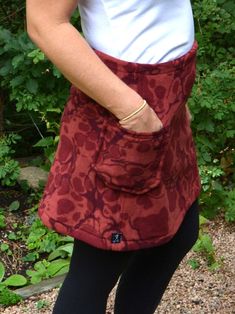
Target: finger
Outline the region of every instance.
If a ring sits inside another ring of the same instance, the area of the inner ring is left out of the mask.
[[[186,112],[189,120],[191,121],[192,120],[192,116],[189,108],[187,102],[186,104]]]

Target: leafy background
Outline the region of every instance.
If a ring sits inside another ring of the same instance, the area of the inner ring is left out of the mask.
[[[193,0],[193,8],[195,21],[196,37],[199,44],[198,57],[198,69],[197,78],[189,104],[193,115],[192,125],[198,152],[198,158],[203,187],[201,202],[209,217],[222,208],[226,208],[226,219],[234,219],[231,206],[226,203],[228,198],[234,201],[234,167],[235,107],[235,94],[234,90],[235,82],[235,50],[234,46],[235,30],[235,1],[221,0],[207,0],[197,1]],[[44,156],[44,168],[49,170],[58,142],[59,123],[61,114],[68,96],[69,84],[45,56],[29,39],[25,30],[25,8],[21,1],[12,0],[0,5],[0,62],[1,89],[0,94],[0,132],[6,134],[13,131],[20,137],[14,156],[23,156],[41,152]],[[80,23],[78,13],[73,16],[73,22],[80,30]]]
[[[200,200],[202,210],[201,227],[207,219],[212,219],[219,213],[226,223],[231,223],[235,222],[235,156],[234,152],[235,124],[235,49],[234,45],[235,31],[235,2],[228,0],[193,0],[193,4],[196,38],[199,44],[197,70],[197,77],[189,103],[193,118],[192,127],[196,144],[202,185]],[[59,139],[60,118],[69,93],[69,84],[55,67],[45,56],[29,39],[26,32],[25,17],[25,4],[18,0],[10,0],[6,3],[0,2],[0,182],[0,186],[3,190],[14,189],[19,172],[19,163],[16,158],[27,156],[35,156],[34,164],[46,170],[50,169]],[[43,190],[43,184],[40,191],[31,190],[27,185],[22,184],[21,188],[27,196],[28,207],[26,211],[21,210],[23,206],[21,201],[15,200],[9,205],[0,205],[0,234],[2,229],[8,240],[1,241],[0,253],[8,258],[14,257],[11,241],[23,243],[25,250],[21,259],[26,268],[21,271],[27,278],[27,283],[35,283],[47,278],[63,273],[67,271],[72,250],[72,239],[68,237],[63,237],[43,226],[37,216],[37,206]],[[9,277],[9,266],[0,262],[0,303],[11,304],[18,301],[17,297],[11,295],[7,287],[26,283],[22,277]],[[206,253],[209,266],[216,268],[218,264],[215,259],[211,237],[201,231],[194,250]],[[72,16],[72,23],[81,31],[80,21],[78,11]],[[19,216],[12,223],[9,231],[7,221],[12,213]],[[193,260],[192,267],[198,264]]]

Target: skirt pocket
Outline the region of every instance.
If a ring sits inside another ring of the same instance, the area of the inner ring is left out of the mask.
[[[91,165],[99,179],[103,181],[105,185],[111,188],[135,194],[142,194],[158,186],[161,180],[161,170],[163,165],[168,137],[168,128],[164,127],[159,131],[150,133],[128,130],[121,126],[116,122],[112,122],[106,124],[106,125],[101,146],[95,163]]]

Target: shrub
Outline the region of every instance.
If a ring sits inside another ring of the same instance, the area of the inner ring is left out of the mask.
[[[14,144],[21,138],[19,135],[15,134],[11,133],[13,134],[5,135],[0,137],[0,183],[3,185],[11,186],[15,184],[20,172],[19,163],[11,158],[11,155],[16,151],[12,148],[12,144]]]
[[[235,35],[235,5],[232,1],[220,0],[214,1],[210,0],[194,1],[193,4],[196,33],[196,38],[199,44],[198,57],[198,70],[196,82],[193,89],[192,96],[189,103],[193,116],[192,126],[198,152],[198,159],[202,183],[201,202],[207,216],[212,216],[220,210],[228,207],[225,199],[230,198],[229,205],[233,200],[229,191],[233,190],[235,155],[234,156],[235,120],[235,66],[234,57],[235,51],[233,39]],[[233,215],[230,210],[229,218]]]

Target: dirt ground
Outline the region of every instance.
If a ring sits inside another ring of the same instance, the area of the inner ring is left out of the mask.
[[[204,258],[191,250],[186,256],[175,273],[155,313],[162,314],[227,314],[235,314],[235,244],[235,225],[228,224],[224,222],[223,218],[218,217],[208,225],[206,232],[211,235],[216,252],[216,258],[219,262],[222,259],[220,270],[210,271],[207,266]],[[15,306],[0,309],[0,313],[5,314],[42,313],[47,314],[52,313],[52,308],[58,293],[58,287],[46,293],[32,297]],[[108,297],[106,314],[113,314],[113,308],[115,297],[116,285]],[[200,265],[197,269],[193,270],[188,263],[188,259],[197,259]]]

